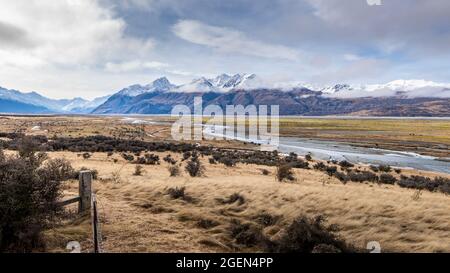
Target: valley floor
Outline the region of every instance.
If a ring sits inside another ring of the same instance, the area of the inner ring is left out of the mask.
[[[111,157],[97,152],[89,159],[84,159],[75,153],[60,152],[50,153],[51,157],[68,159],[76,168],[85,167],[98,170],[100,178],[93,183],[99,202],[103,242],[102,247],[104,252],[237,252],[262,251],[257,247],[248,247],[236,244],[230,236],[230,225],[233,220],[259,225],[267,236],[274,238],[280,235],[293,219],[300,215],[315,216],[322,215],[327,217],[329,224],[336,224],[339,228],[339,233],[344,239],[358,247],[365,249],[368,242],[377,240],[384,251],[407,252],[450,252],[450,197],[441,193],[422,192],[418,199],[414,197],[418,191],[393,186],[350,182],[346,185],[320,171],[295,169],[296,182],[280,183],[274,179],[275,168],[252,165],[240,165],[228,168],[221,165],[210,165],[206,158],[202,160],[206,168],[205,177],[192,178],[185,173],[183,167],[181,177],[170,177],[167,163],[155,166],[144,166],[143,176],[132,176],[136,165],[125,162],[118,153]],[[72,215],[59,226],[46,232],[49,248],[53,252],[63,252],[68,241],[81,241],[83,251],[92,251],[90,216],[83,217]],[[167,193],[169,188],[186,187],[186,194],[193,199],[186,201],[172,199]],[[223,204],[217,200],[224,199],[237,192],[246,199],[242,203]],[[65,197],[75,196],[78,192],[78,181],[66,182]],[[259,219],[267,214],[277,220],[271,226],[261,225]],[[267,169],[271,174],[263,175],[261,169]],[[403,171],[407,175],[419,173],[413,171]],[[431,173],[420,172],[421,175],[435,176]],[[159,153],[162,159],[168,153]],[[176,160],[181,156],[172,154]]]

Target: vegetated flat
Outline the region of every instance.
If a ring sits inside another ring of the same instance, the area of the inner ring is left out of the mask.
[[[230,234],[230,225],[236,220],[256,226],[269,238],[279,238],[294,218],[303,215],[312,217],[322,215],[328,217],[328,223],[338,225],[338,232],[346,241],[364,249],[369,241],[379,241],[384,251],[419,252],[450,252],[450,197],[440,192],[419,191],[386,184],[349,182],[345,184],[319,170],[293,169],[297,181],[281,183],[275,180],[276,167],[238,164],[233,167],[226,167],[222,164],[210,164],[207,157],[200,159],[205,167],[205,176],[196,178],[190,177],[185,170],[186,162],[181,162],[182,154],[170,153],[179,165],[182,176],[170,177],[169,164],[161,160],[161,165],[143,165],[143,176],[133,176],[136,165],[124,160],[121,153],[95,153],[89,158],[85,159],[78,153],[64,151],[48,153],[53,158],[67,158],[77,169],[84,167],[97,170],[100,175],[93,185],[99,201],[103,249],[107,252],[233,252],[263,251],[259,246],[238,244]],[[399,150],[421,152],[446,157],[449,150],[450,122],[446,120],[378,120],[281,118],[281,135],[347,141],[354,145],[381,146]],[[44,135],[48,137],[80,137],[101,135],[124,139],[151,141],[170,141],[170,123],[173,119],[166,117],[138,117],[157,123],[133,124],[120,117],[68,116],[53,116],[49,117],[0,117],[0,132],[18,132],[30,135]],[[46,232],[48,251],[64,253],[66,244],[71,241],[80,241],[84,251],[92,251],[90,216],[72,214],[60,224]],[[233,141],[201,141],[202,145],[242,149],[253,149],[257,146]],[[67,181],[64,193],[65,198],[76,196],[78,192],[78,181]],[[450,179],[450,175],[411,170],[402,170],[401,175],[419,175],[432,178],[439,175]],[[189,198],[173,199],[167,191],[185,186],[185,193]],[[220,202],[237,193],[244,201]],[[162,159],[169,153],[156,153]],[[367,166],[355,166],[361,170],[367,170]],[[391,171],[392,176],[399,178],[400,174]]]
[[[143,176],[133,176],[136,165],[124,161],[119,153],[109,157],[104,153],[95,153],[90,159],[84,159],[75,153],[65,152],[50,153],[51,157],[68,159],[76,168],[85,167],[98,170],[100,178],[93,183],[99,203],[103,242],[102,246],[105,252],[237,252],[262,251],[257,247],[238,246],[230,236],[230,224],[233,219],[257,225],[269,237],[278,237],[296,216],[302,215],[313,216],[322,215],[328,217],[328,223],[338,225],[340,235],[349,242],[364,249],[369,241],[378,241],[384,251],[409,252],[450,252],[450,197],[441,193],[423,191],[418,199],[414,198],[417,194],[416,190],[404,189],[397,186],[350,182],[345,185],[323,173],[315,170],[294,169],[296,181],[282,184],[275,179],[275,167],[238,164],[235,168],[209,164],[207,158],[201,160],[206,168],[205,177],[192,178],[181,168],[181,177],[170,177],[168,163],[152,166],[143,166]],[[90,220],[88,216],[70,220],[46,233],[51,251],[64,251],[66,242],[73,240],[81,240],[83,249],[92,250]],[[191,198],[187,201],[171,198],[167,189],[185,186],[185,194]],[[66,196],[75,196],[78,191],[78,181],[68,181],[65,190]],[[226,198],[236,193],[244,197],[244,202],[225,204],[217,201]],[[275,221],[266,226],[257,220],[263,215],[271,215]],[[432,177],[436,174],[404,170],[403,175],[418,174]],[[172,153],[173,159],[180,160],[181,155]],[[269,175],[263,175],[261,169],[269,170]],[[163,158],[169,153],[155,153]],[[200,222],[211,224],[203,228]]]
[[[304,118],[296,117],[294,118],[280,118],[280,135],[286,136],[337,141],[349,143],[355,146],[386,149],[390,150],[410,152],[439,157],[450,157],[450,119],[416,119],[410,118],[406,119],[372,118],[374,119],[346,118]]]

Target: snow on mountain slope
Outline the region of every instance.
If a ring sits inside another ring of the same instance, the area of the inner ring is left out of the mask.
[[[383,84],[354,85],[340,84],[334,86],[330,86],[315,90],[320,91],[329,97],[342,98],[374,97],[390,97],[397,96],[409,98],[426,97],[446,98],[450,98],[450,84],[421,80],[398,80]]]
[[[175,88],[176,88],[176,86],[170,83],[168,79],[165,77],[163,77],[158,79],[147,85],[143,86],[138,84],[130,86],[118,92],[120,93],[117,94],[121,95],[133,97],[152,92],[164,92],[169,91]]]
[[[71,112],[77,108],[77,113],[82,112],[86,112],[90,109],[95,108],[105,102],[109,96],[95,99],[91,101],[86,100],[81,98],[67,99],[60,99],[58,100],[47,98],[35,92],[25,93],[15,90],[11,90],[4,88],[0,87],[0,99],[19,102],[34,106],[41,107],[57,112]]]
[[[207,93],[205,92],[218,92],[219,90],[211,81],[203,77],[201,78],[193,80],[191,83],[179,86],[172,90],[172,91],[177,92],[184,92],[188,93],[201,92]]]

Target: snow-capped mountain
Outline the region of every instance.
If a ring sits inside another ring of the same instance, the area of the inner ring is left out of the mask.
[[[184,92],[189,93],[200,92],[204,93],[211,92],[215,92],[219,91],[217,87],[209,80],[203,77],[201,78],[193,80],[191,83],[179,86],[172,90],[172,91],[177,92]]]
[[[444,83],[438,83],[430,81],[420,80],[396,80],[385,84],[350,85],[348,84],[340,84],[318,88],[314,91],[320,91],[329,97],[346,98],[375,97],[397,97],[414,98],[423,97],[450,98],[450,84]]]
[[[104,103],[108,100],[110,96],[103,96],[105,97],[100,97],[95,99],[91,101],[80,98],[76,98],[74,99],[68,104],[61,108],[64,112],[84,113],[88,113],[95,109],[97,107]]]
[[[176,88],[176,86],[170,83],[168,79],[165,77],[163,77],[158,79],[147,85],[143,86],[138,84],[130,86],[118,92],[120,93],[117,94],[121,95],[133,97],[147,93],[156,92],[162,92],[169,91],[175,88]]]
[[[28,105],[41,108],[42,109],[46,109],[45,113],[46,112],[65,113],[63,112],[78,113],[87,113],[91,111],[95,108],[104,103],[110,97],[108,96],[104,97],[95,99],[91,101],[86,100],[81,98],[67,99],[59,99],[59,100],[47,98],[35,92],[25,93],[15,90],[11,90],[4,88],[0,87],[0,99],[5,101],[18,102]]]
[[[180,85],[174,85],[165,77],[158,79],[147,85],[142,85],[136,84],[123,89],[116,94],[119,95],[133,97],[148,93],[157,92],[163,92],[204,93],[213,92],[222,93],[237,89],[249,90],[264,87],[263,81],[254,74],[237,74],[232,76],[227,74],[223,74],[212,79],[208,79],[204,77],[198,78],[193,80],[189,83]]]

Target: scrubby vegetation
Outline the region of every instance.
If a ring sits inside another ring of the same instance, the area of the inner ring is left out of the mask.
[[[135,176],[141,176],[143,173],[143,167],[140,165],[136,165],[135,168],[135,170],[133,174]]]
[[[406,177],[408,176],[401,176],[400,180],[396,183],[401,187],[413,189],[424,190],[432,191],[430,192],[438,191],[442,192],[446,194],[450,194],[450,179],[440,177],[436,177],[435,180],[427,177],[417,176]]]
[[[169,188],[167,192],[168,195],[173,199],[178,199],[183,200],[187,202],[192,202],[193,200],[193,198],[185,192],[187,188],[183,187],[176,187],[174,188]]]
[[[180,176],[181,172],[179,167],[176,165],[171,165],[173,166],[169,166],[168,169],[171,177],[175,177]]]
[[[203,175],[204,173],[204,168],[198,157],[199,156],[195,153],[192,157],[190,161],[188,161],[186,166],[186,170],[192,178],[193,177],[199,177]]]
[[[10,156],[5,156],[0,150],[0,252],[29,252],[37,248],[43,248],[45,245],[41,238],[41,233],[58,215],[61,209],[56,205],[61,195],[61,182],[65,180],[70,179],[73,175],[74,171],[70,164],[65,160],[60,159],[48,160],[46,154],[37,151],[35,144],[31,139],[23,139],[18,147],[19,150],[18,155]]]
[[[278,253],[350,253],[359,252],[356,248],[348,244],[336,235],[337,227],[333,226],[327,226],[325,223],[325,217],[319,216],[313,219],[301,216],[294,220],[290,226],[288,226],[283,236],[276,240],[272,241],[267,241],[265,249],[267,252]]]
[[[239,193],[235,193],[224,199],[222,198],[218,198],[217,201],[221,204],[232,204],[236,203],[239,205],[243,205],[246,201],[245,197]]]
[[[292,166],[289,164],[280,164],[277,168],[276,174],[276,178],[279,182],[288,181],[293,181],[296,179],[292,170]]]

